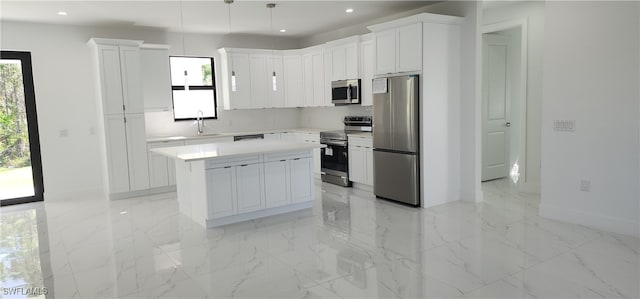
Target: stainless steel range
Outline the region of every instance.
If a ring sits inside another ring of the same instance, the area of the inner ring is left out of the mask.
[[[321,143],[326,145],[326,148],[321,149],[321,180],[325,182],[347,187],[351,187],[348,168],[349,163],[348,150],[348,141],[347,134],[351,132],[372,132],[372,116],[346,116],[344,119],[345,129],[338,131],[328,131],[320,133]]]

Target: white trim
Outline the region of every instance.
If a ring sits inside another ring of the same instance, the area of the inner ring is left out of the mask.
[[[640,223],[631,220],[616,218],[584,212],[582,211],[566,209],[551,205],[541,204],[539,208],[539,215],[542,217],[549,218],[560,221],[583,225],[615,233],[640,237]]]
[[[144,44],[140,45],[141,49],[165,49],[167,50],[171,48],[171,45],[164,44],[160,44],[142,43]]]
[[[144,196],[172,192],[176,192],[176,184],[171,186],[159,187],[155,188],[135,191],[119,193],[110,194],[108,199],[115,200],[124,199],[128,198]]]
[[[520,92],[519,96],[521,101],[519,116],[521,124],[520,129],[520,142],[519,146],[520,154],[520,166],[521,182],[519,186],[520,191],[531,193],[540,193],[540,182],[529,182],[526,174],[528,165],[527,154],[527,114],[529,103],[528,92],[528,27],[529,17],[524,18],[510,20],[484,25],[482,30],[483,34],[517,28],[521,28],[521,35],[520,46],[521,50],[520,65]]]
[[[463,17],[454,16],[437,14],[427,13],[422,13],[411,16],[382,23],[373,25],[367,27],[371,32],[381,31],[398,27],[422,22],[429,23],[439,24],[458,25],[465,21]]]
[[[88,42],[91,46],[91,44],[96,45],[126,45],[135,46],[139,46],[144,43],[143,42],[142,40],[128,40],[118,39],[98,38],[91,38]]]
[[[246,221],[281,214],[305,209],[312,208],[313,204],[313,198],[310,198],[309,201],[277,207],[269,209],[261,210],[253,212],[245,213],[235,215],[226,217],[213,219],[207,219],[206,224],[207,228],[211,228]]]

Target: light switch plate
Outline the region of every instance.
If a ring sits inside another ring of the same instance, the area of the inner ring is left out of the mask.
[[[580,181],[580,190],[583,192],[590,192],[591,187],[591,183],[590,180],[586,180],[584,179]]]

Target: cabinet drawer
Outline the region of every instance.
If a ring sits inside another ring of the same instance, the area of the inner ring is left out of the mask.
[[[373,141],[371,137],[361,137],[349,136],[349,137],[348,141],[350,146],[355,146],[366,147],[370,148],[373,147]]]
[[[265,154],[264,157],[264,161],[267,162],[277,161],[284,160],[289,160],[312,157],[311,156],[313,155],[308,151],[300,151],[302,152],[297,152],[279,153]]]
[[[262,163],[263,160],[262,155],[254,155],[250,156],[232,157],[221,159],[214,159],[205,161],[205,168],[207,169],[220,168],[232,166],[245,165],[253,164]]]

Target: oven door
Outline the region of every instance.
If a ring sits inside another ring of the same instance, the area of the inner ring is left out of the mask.
[[[344,177],[348,177],[348,149],[346,141],[334,140],[322,140],[321,143],[326,145],[326,148],[321,148],[321,171],[324,173]]]

